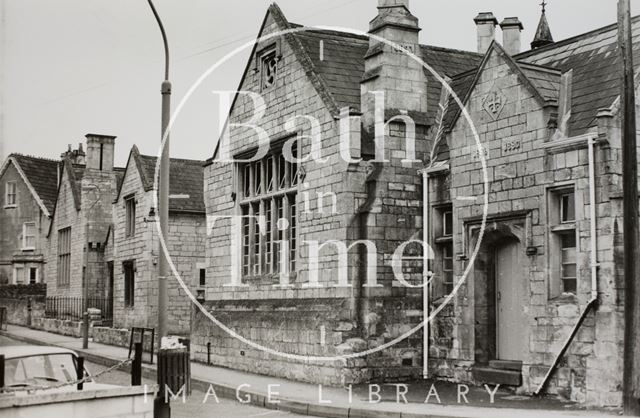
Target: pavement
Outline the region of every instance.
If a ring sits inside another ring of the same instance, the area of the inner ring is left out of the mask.
[[[491,403],[491,393],[495,387],[469,387],[448,383],[424,381],[404,384],[356,385],[350,392],[347,388],[332,388],[243,372],[191,362],[192,387],[198,397],[209,393],[205,403],[214,401],[213,392],[218,398],[229,399],[244,405],[251,405],[272,410],[274,416],[288,416],[292,413],[304,416],[366,418],[386,417],[395,418],[460,417],[562,417],[594,417],[618,415],[618,411],[584,409],[575,403],[565,402],[549,397],[538,398],[517,396],[507,391],[497,390]],[[129,349],[91,342],[88,349],[82,349],[82,339],[17,326],[9,325],[6,330],[0,330],[0,335],[31,344],[59,346],[72,349],[85,357],[87,361],[105,366],[112,366],[127,358]],[[155,380],[155,359],[153,364],[143,364],[143,377]],[[149,359],[146,352],[143,359]]]

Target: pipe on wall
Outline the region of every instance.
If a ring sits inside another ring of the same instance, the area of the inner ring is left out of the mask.
[[[429,252],[427,248],[430,236],[429,231],[429,215],[430,207],[429,184],[429,174],[427,170],[422,170],[423,184],[423,240],[424,244],[423,253],[423,337],[423,378],[428,380],[429,374],[429,368],[428,364],[429,358],[429,309],[428,262]]]
[[[547,372],[542,382],[534,393],[537,396],[543,391],[551,376],[572,342],[590,310],[595,308],[598,300],[597,277],[597,269],[599,265],[597,258],[597,235],[596,212],[595,175],[595,151],[594,146],[597,138],[593,135],[586,135],[574,138],[570,138],[546,145],[547,148],[563,146],[570,144],[577,144],[584,141],[587,141],[588,151],[589,199],[590,223],[590,258],[591,280],[591,294],[590,299],[559,353],[556,357],[552,365]]]

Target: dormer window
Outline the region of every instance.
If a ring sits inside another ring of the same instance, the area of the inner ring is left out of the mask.
[[[261,57],[260,75],[261,79],[261,90],[264,91],[269,89],[274,86],[276,81],[278,68],[278,59],[275,47],[270,50],[265,52]]]

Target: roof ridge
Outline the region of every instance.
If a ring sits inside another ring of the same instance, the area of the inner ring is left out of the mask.
[[[308,32],[329,32],[345,36],[359,39],[364,40],[369,38],[365,35],[355,34],[350,32],[346,32],[338,30],[325,28],[321,28],[309,26],[309,30],[305,31],[297,32],[297,34]],[[446,47],[420,43],[419,47],[426,48],[446,52],[450,52],[464,54],[470,54],[480,56],[485,55],[474,51],[470,51],[456,48],[452,48]],[[306,27],[305,25],[298,24],[290,22],[290,26],[291,25],[297,28]]]
[[[514,56],[515,60],[532,56],[533,56],[540,52],[546,52],[555,48],[567,45],[589,37],[607,32],[617,28],[618,24],[617,22],[590,31],[567,38],[539,48],[522,52]],[[632,24],[635,23],[640,22],[640,14],[632,17]]]
[[[17,156],[35,159],[52,162],[59,163],[63,160],[60,159],[54,159],[46,157],[39,157],[34,155],[28,154],[16,153],[12,153],[10,154],[9,154],[8,158]]]
[[[421,47],[437,50],[445,52],[451,52],[463,54],[469,54],[476,55],[480,57],[484,56],[484,54],[472,51],[463,50],[461,49],[444,47],[426,44],[420,44]]]
[[[170,160],[173,161],[182,161],[187,162],[202,163],[205,161],[203,160],[188,159],[182,158],[177,158],[171,157]],[[157,159],[158,157],[159,156],[155,156],[143,154],[139,154],[140,157],[152,158]]]

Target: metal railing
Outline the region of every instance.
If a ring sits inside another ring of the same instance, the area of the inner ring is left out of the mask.
[[[89,298],[85,299],[81,297],[47,297],[45,305],[45,317],[50,318],[68,320],[82,320],[82,316],[86,309],[96,309],[100,310],[100,320],[105,321],[111,321],[113,318],[113,300],[109,298]]]

